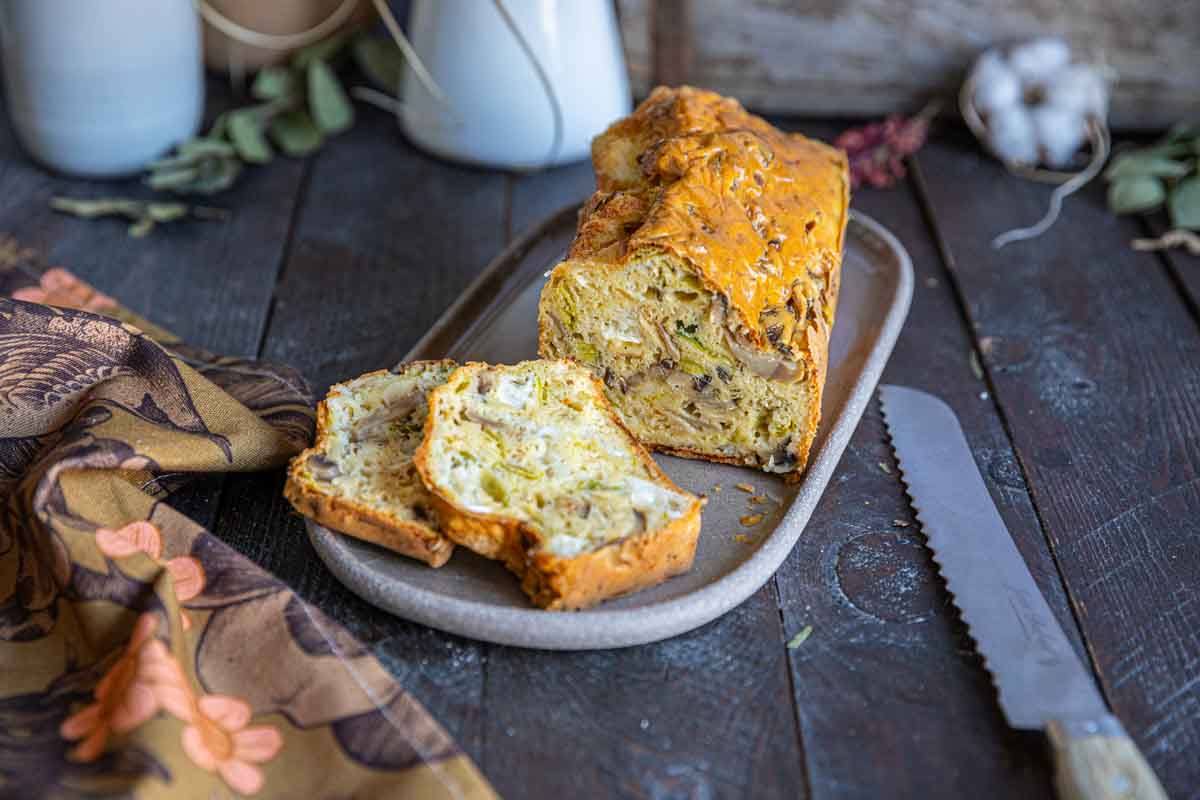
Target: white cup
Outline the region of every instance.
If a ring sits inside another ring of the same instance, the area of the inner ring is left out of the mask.
[[[554,117],[548,97],[533,65],[493,4],[484,0],[414,0],[410,9],[409,34],[417,53],[449,100],[450,112],[417,79],[412,69],[403,73],[400,120],[405,133],[420,147],[445,158],[491,167],[525,169],[549,166],[554,142]],[[545,71],[563,112],[562,141],[551,163],[569,163],[589,156],[591,139],[631,110],[631,94],[612,0],[502,0]]]
[[[0,36],[9,116],[20,142],[34,159],[53,169],[85,177],[108,177],[132,174],[197,132],[203,113],[204,90],[199,19],[192,0],[0,0]]]

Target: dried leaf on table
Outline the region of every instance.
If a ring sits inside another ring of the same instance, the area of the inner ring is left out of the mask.
[[[789,640],[786,646],[788,650],[794,650],[798,648],[811,636],[813,629],[812,625],[807,625]]]
[[[1151,251],[1183,247],[1192,255],[1200,256],[1200,235],[1188,230],[1176,229],[1167,232],[1157,238],[1145,238],[1133,239],[1132,248],[1138,251]]]
[[[118,216],[132,221],[127,233],[134,238],[141,238],[149,234],[157,224],[176,221],[188,217],[211,220],[227,218],[228,212],[224,209],[189,205],[173,202],[154,202],[148,203],[126,198],[111,198],[81,199],[58,196],[51,199],[50,207],[54,210],[87,219],[110,216]]]

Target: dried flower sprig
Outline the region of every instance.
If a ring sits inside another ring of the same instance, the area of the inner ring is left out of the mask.
[[[928,104],[917,114],[907,118],[895,114],[881,121],[844,131],[833,144],[847,153],[852,187],[857,188],[865,183],[878,188],[890,187],[906,176],[903,160],[918,151],[926,141],[930,124],[940,109],[942,103],[935,101]]]

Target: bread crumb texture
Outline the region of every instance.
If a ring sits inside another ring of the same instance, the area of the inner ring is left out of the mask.
[[[580,366],[566,361],[533,361],[511,366],[470,364],[455,372],[433,395],[425,440],[415,459],[427,486],[444,502],[455,521],[446,528],[451,537],[486,556],[499,559],[524,578],[523,585],[539,605],[574,609],[646,585],[691,567],[702,500],[674,486],[615,416],[595,378]],[[658,538],[670,545],[661,553],[655,549]]]
[[[451,361],[425,361],[401,365],[394,370],[379,370],[333,386],[318,408],[318,428],[316,444],[293,459],[284,494],[300,512],[323,524],[439,566],[452,552],[453,543],[441,535],[430,495],[421,482],[412,458],[422,438],[428,407],[428,392],[442,384],[458,365]]]

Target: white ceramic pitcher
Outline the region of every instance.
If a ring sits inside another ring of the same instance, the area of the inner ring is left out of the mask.
[[[410,9],[409,34],[414,48],[449,102],[441,103],[417,79],[411,69],[404,72],[400,121],[411,141],[436,155],[473,164],[510,169],[528,169],[572,162],[589,156],[591,139],[631,109],[631,94],[612,0],[501,0],[543,68],[562,110],[561,144],[554,148],[555,123],[552,105],[534,66],[493,2],[486,0],[414,0]]]
[[[128,175],[141,169],[145,164],[196,133],[202,117],[204,92],[199,19],[192,0],[0,0],[0,39],[10,120],[22,145],[37,161],[60,171],[90,177]]]

